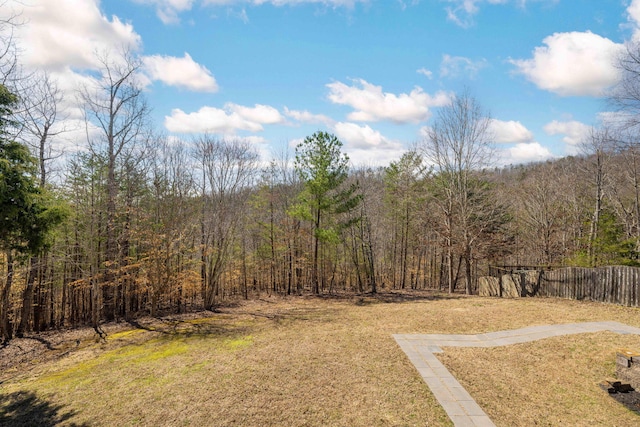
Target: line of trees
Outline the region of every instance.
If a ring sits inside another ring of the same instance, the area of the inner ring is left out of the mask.
[[[638,264],[640,249],[640,149],[634,141],[636,123],[629,119],[619,126],[595,130],[585,142],[585,154],[542,163],[492,169],[493,149],[489,115],[467,91],[439,110],[423,140],[387,167],[353,169],[336,136],[318,131],[298,145],[293,156],[284,153],[265,167],[251,143],[206,134],[186,142],[155,135],[148,122],[149,109],[137,77],[139,62],[130,55],[101,57],[102,73],[77,93],[83,109],[87,138],[84,148],[59,159],[53,142],[65,130],[57,125],[61,98],[54,81],[42,73],[4,81],[0,88],[0,283],[0,332],[3,338],[62,326],[91,325],[102,335],[102,322],[144,315],[214,308],[228,298],[248,298],[261,294],[333,293],[426,288],[474,293],[477,279],[491,264],[568,265]],[[635,117],[630,99],[624,99],[629,118]],[[54,180],[53,164],[61,165]]]

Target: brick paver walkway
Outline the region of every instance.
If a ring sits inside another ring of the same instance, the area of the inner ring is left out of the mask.
[[[623,334],[635,334],[640,335],[640,328],[630,326],[617,322],[605,321],[543,326],[535,326],[519,329],[471,335],[425,334],[399,334],[393,335],[396,341],[414,365],[456,427],[495,426],[488,416],[434,354],[442,352],[441,347],[495,347],[527,342],[553,337],[574,334],[607,331]]]

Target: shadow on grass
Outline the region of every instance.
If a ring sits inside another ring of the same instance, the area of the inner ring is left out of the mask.
[[[21,391],[8,394],[4,394],[0,393],[0,427],[27,426],[50,427],[65,423],[65,425],[80,427],[88,426],[88,424],[67,423],[69,419],[76,415],[76,411],[67,411],[65,412],[62,405],[55,405],[40,398],[32,392]]]
[[[262,326],[259,322],[255,323],[233,320],[217,315],[230,316],[247,315],[259,319],[264,319],[278,323],[289,321],[311,321],[330,322],[334,320],[332,314],[339,311],[340,307],[299,307],[291,309],[278,310],[278,300],[271,301],[263,298],[257,298],[262,302],[274,305],[273,309],[255,309],[239,310],[240,304],[227,304],[218,306],[215,310],[205,311],[194,313],[195,317],[185,318],[178,316],[170,316],[135,319],[128,319],[127,323],[135,329],[155,333],[168,339],[176,338],[205,337],[234,338],[240,336],[249,335]],[[464,294],[449,294],[434,290],[388,290],[383,292],[371,293],[337,292],[333,293],[309,294],[292,297],[310,300],[327,301],[344,301],[360,306],[379,304],[393,304],[425,301],[454,300],[466,298]]]
[[[640,393],[636,390],[625,393],[616,393],[610,394],[608,395],[628,409],[640,415]],[[606,391],[608,387],[601,383],[601,388]]]
[[[57,349],[51,344],[51,342],[39,336],[30,336],[26,337],[19,337],[22,338],[34,340],[42,344],[49,350],[53,350]]]
[[[311,297],[326,300],[339,300],[352,301],[357,305],[366,305],[380,303],[401,303],[421,301],[454,300],[465,298],[467,296],[462,294],[450,294],[441,292],[434,290],[399,290],[395,291],[386,291],[374,293],[346,293],[324,294],[316,295]]]
[[[255,326],[228,321],[210,316],[218,313],[210,312],[206,312],[203,317],[190,319],[164,318],[154,318],[152,322],[148,323],[144,321],[132,320],[127,321],[134,329],[155,333],[162,337],[169,339],[178,338],[207,337],[230,338],[245,335],[251,332]]]

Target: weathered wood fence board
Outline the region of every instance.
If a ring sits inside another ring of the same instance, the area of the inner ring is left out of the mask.
[[[509,272],[505,274],[497,273],[500,269],[494,269],[493,276],[481,277],[478,282],[480,296],[514,297],[537,296],[596,301],[635,307],[640,307],[640,267],[615,266],[592,268],[570,267],[547,270],[521,270]]]

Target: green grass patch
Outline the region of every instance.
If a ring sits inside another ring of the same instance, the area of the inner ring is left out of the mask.
[[[98,379],[100,372],[114,370],[119,365],[126,366],[146,364],[181,355],[187,352],[189,348],[188,344],[181,339],[154,339],[139,345],[131,345],[108,351],[90,360],[82,361],[64,370],[46,375],[40,378],[38,382],[45,386],[50,385],[55,385],[66,388],[75,388],[89,386]]]
[[[239,338],[226,340],[223,344],[225,349],[232,351],[237,351],[248,347],[253,344],[253,336],[246,336]]]
[[[45,375],[37,381],[43,385],[56,385],[67,389],[71,388],[88,387],[95,382],[101,372],[116,371],[121,367],[129,370],[136,365],[154,366],[167,363],[166,359],[184,356],[193,348],[209,353],[210,356],[214,356],[216,352],[236,352],[253,345],[253,337],[249,335],[220,340],[203,336],[188,337],[174,336],[152,339],[140,344],[133,344],[107,351],[93,359],[80,362],[61,371]],[[156,383],[158,378],[153,375],[136,380],[144,384]],[[186,370],[201,369],[206,366],[207,362],[199,362]],[[122,338],[134,335],[142,330],[132,330],[133,334],[119,333]]]
[[[106,355],[106,360],[110,362],[116,362],[120,361],[128,363],[144,364],[180,355],[186,353],[189,348],[188,344],[182,339],[159,339],[150,341],[142,345],[133,345],[125,347],[121,349],[110,352],[111,354]]]

